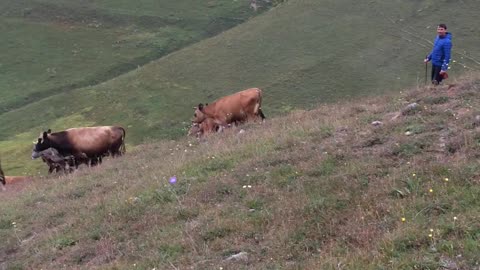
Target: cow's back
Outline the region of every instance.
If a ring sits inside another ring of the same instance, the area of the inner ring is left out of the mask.
[[[92,127],[72,128],[64,131],[61,136],[66,138],[61,138],[65,145],[65,148],[72,148],[70,149],[62,149],[65,150],[72,150],[72,152],[77,152],[84,153],[88,156],[107,154],[116,143],[123,138],[124,134],[123,128],[114,126],[101,126],[99,127]],[[52,133],[50,138],[55,141],[56,133]]]
[[[255,88],[250,88],[222,98],[216,101],[210,105],[212,111],[209,116],[217,120],[224,120],[225,118],[227,124],[237,121],[241,122],[253,117],[258,114],[258,111],[261,105],[262,90]]]

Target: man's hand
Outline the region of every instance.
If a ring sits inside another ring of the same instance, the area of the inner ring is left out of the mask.
[[[441,75],[442,75],[448,72],[445,72],[447,71],[442,70],[438,73]]]
[[[427,57],[425,60],[424,58],[424,63],[428,63],[429,61],[429,59]]]

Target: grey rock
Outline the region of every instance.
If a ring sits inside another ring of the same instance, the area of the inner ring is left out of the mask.
[[[236,261],[247,262],[248,260],[248,253],[243,251],[237,254],[232,255],[225,260],[227,261]]]
[[[413,114],[416,112],[421,110],[421,106],[417,103],[412,103],[406,106],[406,107],[401,110],[402,115],[406,115]]]

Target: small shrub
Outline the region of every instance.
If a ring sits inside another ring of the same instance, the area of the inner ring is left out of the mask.
[[[202,239],[205,241],[212,241],[218,238],[223,238],[229,235],[232,231],[230,228],[222,227],[218,227],[207,231],[204,233],[203,232]]]
[[[71,192],[67,195],[68,198],[73,200],[81,198],[87,193],[85,189],[79,189],[81,188],[77,189]]]
[[[55,240],[54,243],[55,248],[62,250],[62,249],[70,246],[74,246],[77,242],[78,241],[68,236],[62,236],[64,237],[60,237]]]
[[[162,188],[154,191],[151,193],[151,199],[155,202],[160,204],[173,202],[175,200],[174,195],[173,193],[166,189]]]
[[[276,186],[283,188],[289,186],[293,184],[297,178],[298,173],[293,166],[289,165],[284,165],[275,169],[271,174],[272,181],[273,181]]]
[[[102,235],[102,231],[100,227],[94,227],[93,229],[92,227],[88,233],[88,237],[93,240],[97,241],[101,239]]]
[[[429,241],[428,236],[423,236],[419,237],[419,236],[412,233],[413,234],[405,235],[404,237],[398,238],[393,241],[393,248],[394,256],[398,256],[403,253],[409,252],[412,250],[417,250],[423,247],[428,247],[429,243]]]
[[[246,204],[249,209],[254,209],[258,211],[263,209],[265,202],[263,200],[259,199],[256,199],[252,200],[248,200]]]
[[[183,209],[179,209],[177,213],[177,219],[185,221],[192,219],[198,216],[199,214],[199,209],[197,208],[181,208]]]
[[[425,126],[420,124],[418,124],[408,125],[405,131],[407,132],[408,131],[412,133],[413,134],[419,134],[424,132],[425,130]]]
[[[162,261],[166,261],[175,260],[178,256],[184,252],[184,248],[181,245],[177,244],[161,244],[158,250],[160,257]]]
[[[446,96],[430,96],[423,99],[424,103],[432,105],[435,104],[443,104],[448,102],[449,100],[450,99]]]
[[[13,225],[11,220],[5,219],[1,218],[3,219],[0,219],[0,230],[4,230],[13,228]]]
[[[316,177],[323,176],[328,176],[334,173],[337,168],[337,163],[338,163],[336,158],[332,156],[328,156],[327,158],[323,159],[317,168],[307,173],[310,176]]]
[[[414,156],[422,152],[425,147],[426,149],[426,144],[422,142],[418,141],[414,142],[403,143],[395,146],[392,152],[393,155],[405,158]]]

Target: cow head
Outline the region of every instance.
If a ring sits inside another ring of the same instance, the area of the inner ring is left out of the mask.
[[[188,136],[194,136],[198,137],[201,132],[201,128],[199,123],[192,123],[192,124],[188,132]]]
[[[199,107],[194,107],[195,110],[194,115],[192,122],[195,123],[202,123],[206,118],[206,116],[204,112],[204,105],[200,103],[198,106]]]
[[[32,160],[41,156],[41,152],[51,147],[51,142],[48,136],[51,132],[50,128],[49,130],[42,133],[40,139],[39,137],[36,143],[34,141],[34,145],[32,153]]]

